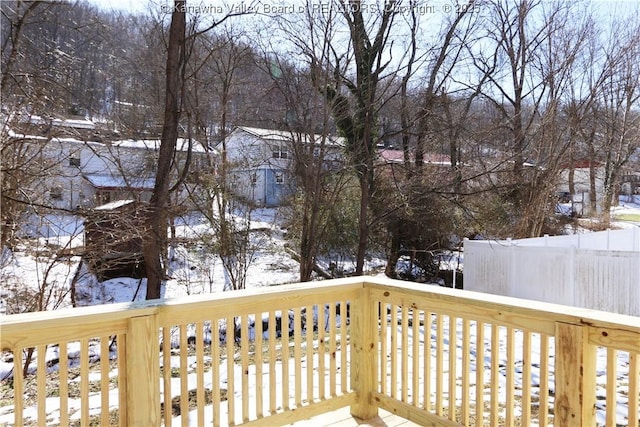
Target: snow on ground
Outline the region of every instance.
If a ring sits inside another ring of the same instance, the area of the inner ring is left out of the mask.
[[[619,198],[619,206],[612,208],[615,210],[619,208],[630,209],[634,210],[634,213],[640,213],[640,195],[620,195]]]
[[[612,207],[611,214],[613,221],[612,226],[620,228],[624,228],[636,226],[640,226],[640,195],[636,195],[632,196],[620,196],[618,206]],[[620,217],[629,217],[634,218],[630,221],[625,221],[615,220]]]

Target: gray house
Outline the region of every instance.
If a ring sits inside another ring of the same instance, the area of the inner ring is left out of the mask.
[[[273,207],[282,205],[288,197],[294,193],[295,187],[292,170],[295,148],[294,144],[307,143],[317,145],[322,141],[328,150],[325,156],[325,162],[337,162],[341,159],[342,151],[344,144],[341,138],[329,137],[324,138],[320,135],[296,134],[286,131],[282,131],[248,127],[236,127],[229,134],[226,139],[227,160],[230,165],[230,175],[231,187],[237,196],[257,206]]]

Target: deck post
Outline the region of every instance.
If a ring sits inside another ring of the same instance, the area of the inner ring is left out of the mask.
[[[377,311],[370,297],[369,289],[365,286],[362,290],[360,299],[351,302],[350,330],[351,334],[351,386],[357,394],[357,402],[350,407],[351,415],[364,420],[378,416],[378,407],[374,405],[371,397],[377,383],[376,356],[378,350],[376,337],[378,329]]]
[[[160,426],[159,355],[158,329],[155,315],[130,318],[126,342],[126,354],[127,360],[125,378],[127,393],[127,410],[128,426]]]
[[[555,414],[556,424],[563,426],[581,426],[596,425],[595,411],[596,407],[596,347],[588,342],[588,326],[575,325],[556,322],[555,347]]]

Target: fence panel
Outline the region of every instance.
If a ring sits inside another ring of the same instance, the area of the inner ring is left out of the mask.
[[[511,292],[508,296],[567,305],[573,305],[574,285],[572,278],[572,271],[571,260],[573,248],[549,248],[529,247],[525,248],[512,246],[508,248],[512,254],[511,258],[512,266],[512,274],[510,278],[509,288]],[[560,261],[567,260],[567,262]]]
[[[510,247],[506,243],[494,242],[466,241],[464,247],[465,258],[464,265],[464,271],[465,281],[464,286],[465,290],[469,290],[501,295],[511,295],[510,282],[511,266],[512,264]]]
[[[553,241],[543,248],[522,243],[526,239],[515,241],[465,241],[465,289],[481,292],[536,300],[635,316],[640,316],[640,251],[600,250],[561,246],[555,247]],[[598,233],[592,241],[605,246],[607,240],[624,236],[617,231]],[[623,235],[635,239],[639,233],[632,231]],[[543,245],[546,238],[532,239]],[[628,246],[637,245],[628,239],[624,245]],[[567,236],[559,236],[562,241]]]
[[[575,285],[575,306],[607,311],[636,316],[640,316],[640,253],[632,252],[620,252],[580,250],[576,253],[574,270],[576,276]]]

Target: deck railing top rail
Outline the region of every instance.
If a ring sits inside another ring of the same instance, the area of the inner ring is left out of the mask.
[[[441,302],[457,312],[464,312],[466,307],[485,307],[493,310],[498,309],[533,318],[539,318],[543,322],[562,322],[600,327],[629,329],[635,333],[640,333],[640,317],[619,314],[595,310],[502,296],[426,285],[375,277],[356,277],[314,282],[265,287],[219,293],[195,295],[176,298],[63,309],[52,311],[35,312],[0,316],[0,325],[3,331],[2,342],[4,346],[8,336],[20,331],[27,325],[34,326],[41,323],[48,329],[54,329],[81,321],[85,324],[101,323],[126,318],[150,315],[172,310],[191,310],[203,307],[223,307],[233,300],[234,306],[227,309],[234,314],[242,312],[243,300],[252,305],[259,300],[266,305],[275,300],[295,302],[314,298],[318,295],[338,291],[342,293],[368,288],[389,291],[393,289],[402,290],[404,295],[413,294],[422,299],[427,295],[429,300]]]

